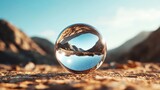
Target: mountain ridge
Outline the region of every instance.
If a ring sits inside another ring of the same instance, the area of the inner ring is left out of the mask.
[[[112,62],[110,61],[119,61],[117,60],[120,56],[121,58],[121,55],[125,54],[123,53],[128,53],[134,46],[140,43],[148,37],[151,33],[152,32],[143,31],[141,32],[132,38],[128,40],[118,47],[114,49],[108,51],[108,52],[107,56],[106,61]]]
[[[34,62],[36,64],[58,64],[53,53],[54,53],[54,46],[50,41],[50,43],[46,43],[45,48],[47,49],[42,48],[43,43],[46,42],[47,42],[47,40],[39,38],[36,40],[42,41],[39,43],[35,42],[32,38],[28,37],[25,33],[16,27],[12,24],[6,21],[7,20],[0,19],[0,63],[9,64],[25,64],[29,62]],[[51,49],[49,48],[53,45],[53,48]],[[53,52],[52,54],[47,54],[51,52]]]

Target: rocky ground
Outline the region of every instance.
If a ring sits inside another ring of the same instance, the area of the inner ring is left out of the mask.
[[[0,67],[0,90],[17,89],[21,89],[21,90],[25,89],[32,90],[36,89],[57,90],[69,90],[73,89],[78,90],[159,90],[160,88],[160,62],[159,64],[151,63],[143,63],[129,61],[127,64],[121,64],[111,63],[111,65],[104,65],[99,69],[93,72],[91,72],[87,74],[76,74],[70,73],[63,69],[59,66],[39,65],[34,65],[33,63],[29,63],[25,66],[24,67],[16,66],[10,66],[1,64]]]

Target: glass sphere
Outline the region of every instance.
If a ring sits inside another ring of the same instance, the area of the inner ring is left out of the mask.
[[[102,38],[100,34],[96,29],[89,25],[83,24],[74,24],[70,26],[69,26],[62,31],[59,36],[55,44],[55,54],[58,61],[64,68],[71,72],[76,73],[87,73],[96,69],[100,67],[104,61],[106,56],[106,50],[107,50],[105,42]]]

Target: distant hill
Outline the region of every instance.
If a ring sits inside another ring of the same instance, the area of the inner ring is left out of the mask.
[[[47,53],[45,54],[52,55],[53,57],[54,53],[54,44],[52,43],[48,40],[43,38],[37,37],[32,37],[31,39],[37,44],[38,44],[39,47]]]
[[[121,58],[125,60],[129,60],[128,59],[144,62],[160,62],[160,28],[158,28],[158,29],[150,34],[149,37],[142,42],[135,46],[127,53],[123,55],[122,56]]]
[[[106,62],[117,61],[118,62],[120,57],[124,54],[130,52],[131,49],[136,45],[140,43],[146,39],[151,33],[152,32],[148,32],[144,31],[140,33],[131,39],[125,42],[125,43],[118,47],[114,49],[108,51],[107,55]]]
[[[47,51],[48,45],[50,48],[52,44],[50,43],[46,43],[45,48],[45,50],[42,44],[44,42],[47,40],[38,38],[33,38],[33,40],[29,37],[23,32],[19,29],[10,23],[5,20],[2,20],[1,18],[0,23],[0,63],[9,64],[25,64],[29,62],[33,62],[37,64],[57,64],[57,62],[53,53],[51,54],[47,54],[54,51],[53,48]]]

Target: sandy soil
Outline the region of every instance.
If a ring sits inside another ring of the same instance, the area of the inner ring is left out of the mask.
[[[99,69],[93,72],[91,72],[87,74],[76,74],[70,73],[63,69],[62,67],[58,66],[39,65],[35,65],[32,63],[28,63],[25,67],[15,66],[0,65],[0,90],[17,89],[23,90],[24,89],[32,90],[36,89],[57,90],[109,90],[160,90],[160,62],[159,64],[151,63],[143,63],[129,61],[127,64],[123,64],[123,65],[113,63],[109,66],[110,65],[104,65]]]

